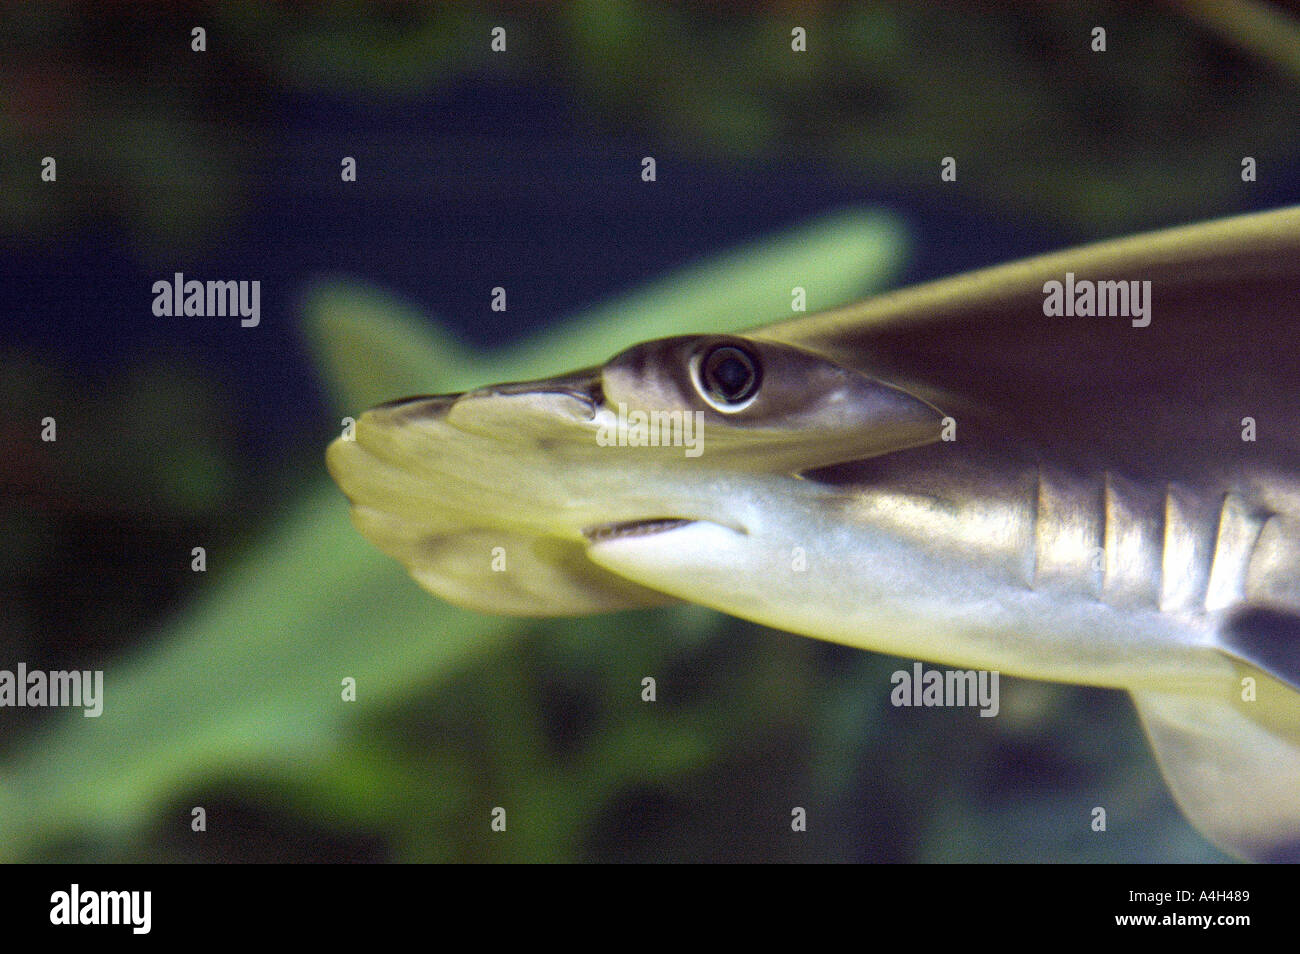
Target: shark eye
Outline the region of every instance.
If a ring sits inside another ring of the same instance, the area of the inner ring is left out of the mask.
[[[737,410],[751,400],[758,391],[762,376],[758,357],[748,350],[735,345],[728,344],[711,347],[701,355],[696,366],[698,385],[703,395],[720,410]]]

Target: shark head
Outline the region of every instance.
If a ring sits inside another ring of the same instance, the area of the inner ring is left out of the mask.
[[[653,563],[664,559],[671,573],[693,572],[684,548],[690,540],[721,538],[756,562],[763,559],[761,529],[792,495],[807,490],[800,473],[840,462],[865,458],[937,440],[942,413],[906,391],[796,346],[740,336],[683,336],[649,341],[625,350],[602,366],[543,380],[496,385],[458,394],[418,397],[389,402],[362,414],[352,435],[334,441],[327,454],[329,470],[350,501],[355,525],[377,547],[402,562],[422,586],[456,604],[488,612],[536,615],[585,613],[664,602],[664,591],[632,582],[614,566],[618,557]],[[729,557],[718,568],[736,567]]]

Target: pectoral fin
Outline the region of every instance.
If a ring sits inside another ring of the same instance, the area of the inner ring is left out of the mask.
[[[1224,697],[1146,691],[1134,694],[1135,703],[1168,785],[1187,818],[1216,845],[1237,856],[1256,861],[1300,861],[1300,696],[1274,679],[1242,667],[1243,685],[1227,685]]]

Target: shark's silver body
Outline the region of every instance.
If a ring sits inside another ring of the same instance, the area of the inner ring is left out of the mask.
[[[1249,594],[1273,585],[1282,571],[1273,545],[1285,519],[1252,511],[1236,494],[1202,496],[1180,487],[1154,488],[1102,473],[1085,479],[1036,468],[1011,475],[964,468],[947,460],[946,448],[927,448],[899,454],[900,474],[873,477],[848,495],[812,483],[787,490],[779,508],[739,508],[734,520],[744,533],[710,522],[696,522],[653,535],[611,540],[593,547],[593,560],[671,593],[688,586],[719,608],[783,628],[973,668],[996,669],[1054,680],[1126,688],[1221,681],[1234,671],[1216,639],[1226,616]],[[644,566],[672,547],[671,563],[661,569]],[[730,490],[739,502],[749,498],[739,484]]]
[[[546,614],[591,612],[679,597],[804,635],[955,665],[1131,691],[1171,786],[1188,816],[1217,844],[1249,858],[1291,857],[1300,839],[1300,210],[1283,210],[1066,252],[887,295],[849,308],[763,328],[733,341],[764,369],[757,395],[724,407],[700,390],[699,355],[721,346],[707,337],[647,342],[596,368],[560,378],[390,404],[363,415],[354,442],[335,442],[329,461],[362,530],[437,594],[488,611]],[[1150,281],[1150,321],[1044,315],[1045,283],[1068,273],[1078,280]],[[703,452],[693,459],[676,447],[607,446],[595,438],[619,407],[702,414]]]

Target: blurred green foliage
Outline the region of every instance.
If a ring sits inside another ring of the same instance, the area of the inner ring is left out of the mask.
[[[277,92],[339,89],[351,97],[408,95],[477,74],[567,87],[599,123],[694,156],[792,163],[829,161],[858,177],[902,190],[936,184],[942,156],[957,158],[959,179],[946,188],[1002,214],[1052,218],[1080,234],[1128,231],[1176,217],[1192,220],[1233,206],[1241,157],[1254,156],[1262,168],[1300,152],[1300,28],[1280,3],[1040,4],[1014,2],[929,5],[895,2],[730,5],[598,0],[549,5],[470,3],[332,3],[293,7],[238,0],[142,7],[64,3],[2,5],[0,13],[0,235],[52,235],[72,225],[110,218],[129,224],[144,248],[197,249],[237,219],[251,192],[254,166],[265,156]],[[62,172],[88,188],[42,191],[34,170],[54,151]],[[508,55],[489,51],[490,30],[506,27]],[[190,53],[190,29],[208,30],[207,52]],[[790,53],[791,29],[808,30],[807,53]],[[1091,29],[1107,29],[1107,52],[1091,52]]]
[[[888,662],[772,633],[692,607],[531,624],[463,612],[428,596],[349,527],[341,494],[321,476],[241,547],[216,547],[190,601],[162,630],[107,666],[106,715],[94,720],[74,711],[52,715],[12,747],[0,780],[0,850],[8,859],[294,858],[293,829],[309,826],[297,852],[315,859],[332,843],[347,857],[418,859],[730,858],[897,857],[908,849],[902,833],[924,841],[917,815],[868,846],[844,839],[830,821],[861,810],[857,774],[870,747],[889,741]],[[411,311],[361,286],[321,285],[306,296],[306,332],[344,411],[395,394],[546,374],[603,357],[645,337],[698,329],[732,329],[786,313],[790,270],[807,276],[813,307],[828,307],[886,284],[905,254],[899,226],[876,214],[845,212],[792,234],[690,269],[491,356],[473,355]],[[161,476],[145,502],[161,520],[203,504],[205,489],[167,471],[194,458],[177,427],[206,418],[201,401],[157,442],[158,408],[184,391],[183,378],[154,375],[168,390],[138,396],[128,387],[119,431],[140,474]],[[892,799],[931,789],[933,752],[893,745],[890,761],[916,758],[916,766],[871,781],[879,803],[870,828],[899,811]],[[825,822],[816,838],[794,840],[787,827],[791,797]],[[508,806],[511,837],[495,839],[485,826],[489,808]],[[210,838],[190,834],[188,805],[210,805]],[[275,813],[252,838],[240,818],[251,806]],[[644,675],[659,680],[661,699],[652,706],[639,699]],[[340,701],[343,677],[357,679],[359,703]],[[172,577],[188,575],[188,551],[177,546]],[[112,491],[113,469],[107,465],[92,483]]]

